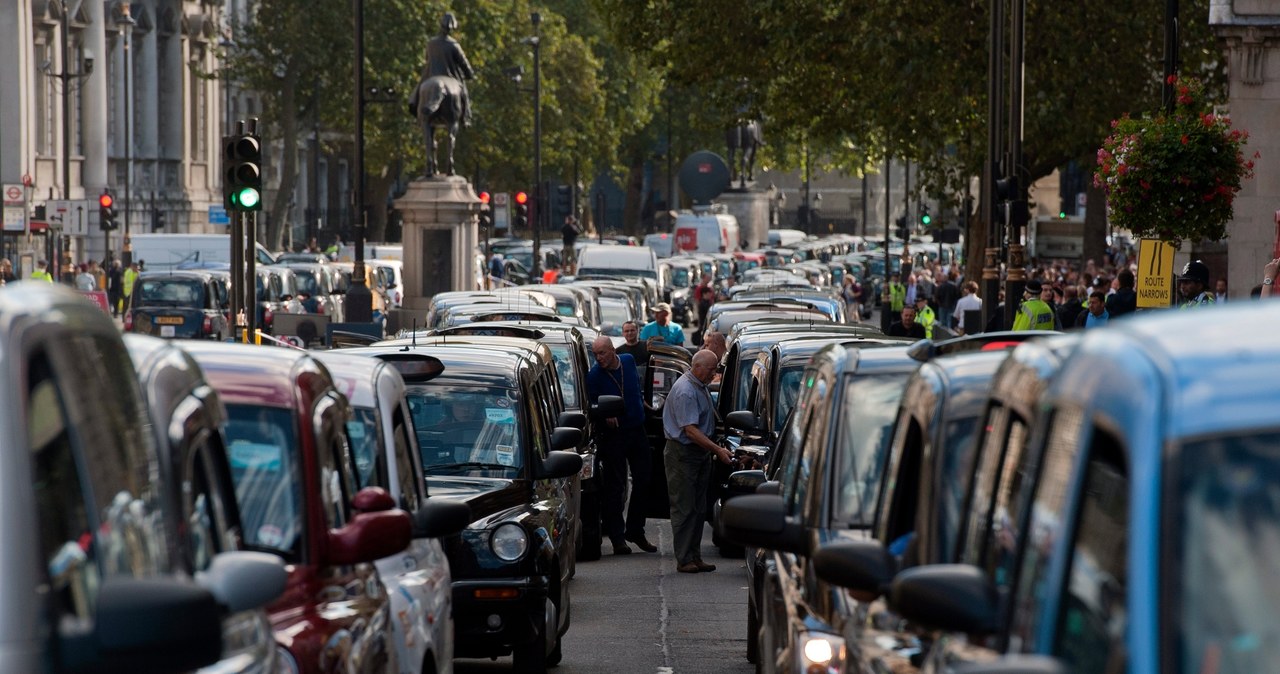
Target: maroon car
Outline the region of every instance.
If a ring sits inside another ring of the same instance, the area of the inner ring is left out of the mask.
[[[356,491],[346,430],[349,414],[347,399],[336,390],[328,370],[305,352],[248,345],[186,342],[182,345],[196,358],[210,384],[218,390],[227,410],[227,452],[241,513],[246,548],[280,555],[286,562],[289,580],[283,596],[267,608],[281,653],[297,673],[395,671],[389,598],[372,562],[405,549],[411,540],[411,515],[396,508],[387,491],[374,487]]]

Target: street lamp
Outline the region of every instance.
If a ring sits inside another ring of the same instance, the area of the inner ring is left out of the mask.
[[[541,227],[546,207],[542,184],[541,143],[541,105],[540,42],[539,29],[541,21],[540,12],[531,12],[530,17],[534,35],[524,39],[523,43],[531,45],[533,49],[534,72],[534,134],[535,214],[532,224],[533,234],[533,268],[531,272],[534,278],[540,278],[542,271],[541,248]]]
[[[124,34],[123,50],[124,54],[124,80],[125,98],[124,105],[125,127],[125,171],[123,196],[124,208],[124,227],[122,255],[123,264],[127,267],[132,264],[132,252],[130,236],[131,210],[132,146],[133,123],[131,110],[132,100],[132,74],[131,35],[136,22],[131,16],[129,2],[123,2],[120,7],[122,17],[117,22],[121,24]]]
[[[53,73],[46,66],[45,75],[61,82],[62,144],[62,199],[71,200],[70,160],[72,140],[70,118],[71,113],[70,102],[72,82],[87,77],[92,73],[93,61],[91,54],[86,50],[83,62],[83,69],[71,73],[70,63],[69,32],[71,17],[69,8],[63,4],[60,30],[61,72]],[[51,261],[55,277],[61,278],[63,249],[61,237],[61,227],[57,237],[49,241],[52,249]]]
[[[364,251],[367,218],[364,201],[365,179],[364,150],[364,107],[367,101],[364,81],[363,0],[354,0],[354,45],[355,49],[354,90],[356,136],[355,159],[356,183],[353,197],[355,221],[355,255],[352,277],[345,299],[346,321],[354,323],[372,323],[372,294],[366,283]]]

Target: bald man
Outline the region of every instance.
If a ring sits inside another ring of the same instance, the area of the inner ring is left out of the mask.
[[[599,487],[601,530],[611,541],[614,554],[628,554],[632,552],[627,540],[646,552],[656,552],[658,548],[647,540],[644,529],[647,509],[644,496],[649,493],[652,470],[647,435],[644,428],[645,412],[638,370],[631,355],[617,353],[610,337],[602,335],[592,342],[592,352],[596,362],[587,375],[587,389],[590,402],[595,405],[603,394],[623,397],[624,411],[621,416],[599,419],[596,457],[600,464]],[[631,498],[625,522],[622,515],[627,483],[628,464],[631,472]]]
[[[664,454],[670,501],[670,514],[677,571],[687,573],[715,571],[715,566],[704,562],[700,557],[708,484],[711,473],[712,456],[727,465],[731,464],[731,452],[713,442],[716,420],[708,386],[714,377],[719,361],[711,350],[700,350],[693,356],[691,370],[678,379],[666,399],[663,410],[663,426],[666,439]]]

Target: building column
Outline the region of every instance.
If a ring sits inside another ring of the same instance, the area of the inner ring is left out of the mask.
[[[1272,159],[1280,156],[1280,11],[1268,0],[1211,0],[1210,25],[1218,37],[1229,64],[1229,110],[1233,128],[1248,131],[1250,135],[1245,149],[1246,159],[1259,151],[1264,159],[1256,163],[1254,179],[1244,182],[1234,204],[1234,219],[1228,226],[1226,269],[1231,298],[1247,297],[1250,289],[1261,282],[1263,266],[1271,260],[1279,228],[1275,221],[1276,208],[1280,201],[1280,165]]]

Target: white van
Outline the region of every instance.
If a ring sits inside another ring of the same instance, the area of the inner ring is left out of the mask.
[[[795,229],[770,229],[768,232],[768,246],[778,248],[776,247],[790,248],[806,240],[807,236],[803,231]]]
[[[589,244],[578,250],[577,275],[584,276],[594,275],[649,278],[657,281],[657,257],[653,249],[646,246],[632,246]]]
[[[168,271],[176,269],[181,265],[196,266],[206,263],[231,263],[231,239],[229,234],[134,234],[130,236],[132,260],[145,261],[145,270],[150,271]],[[255,243],[257,254],[256,263],[260,265],[275,264],[275,257],[260,243]]]
[[[737,219],[732,215],[725,213],[694,213],[686,212],[677,214],[674,231],[675,245],[674,253],[731,253],[740,250],[740,228]]]

